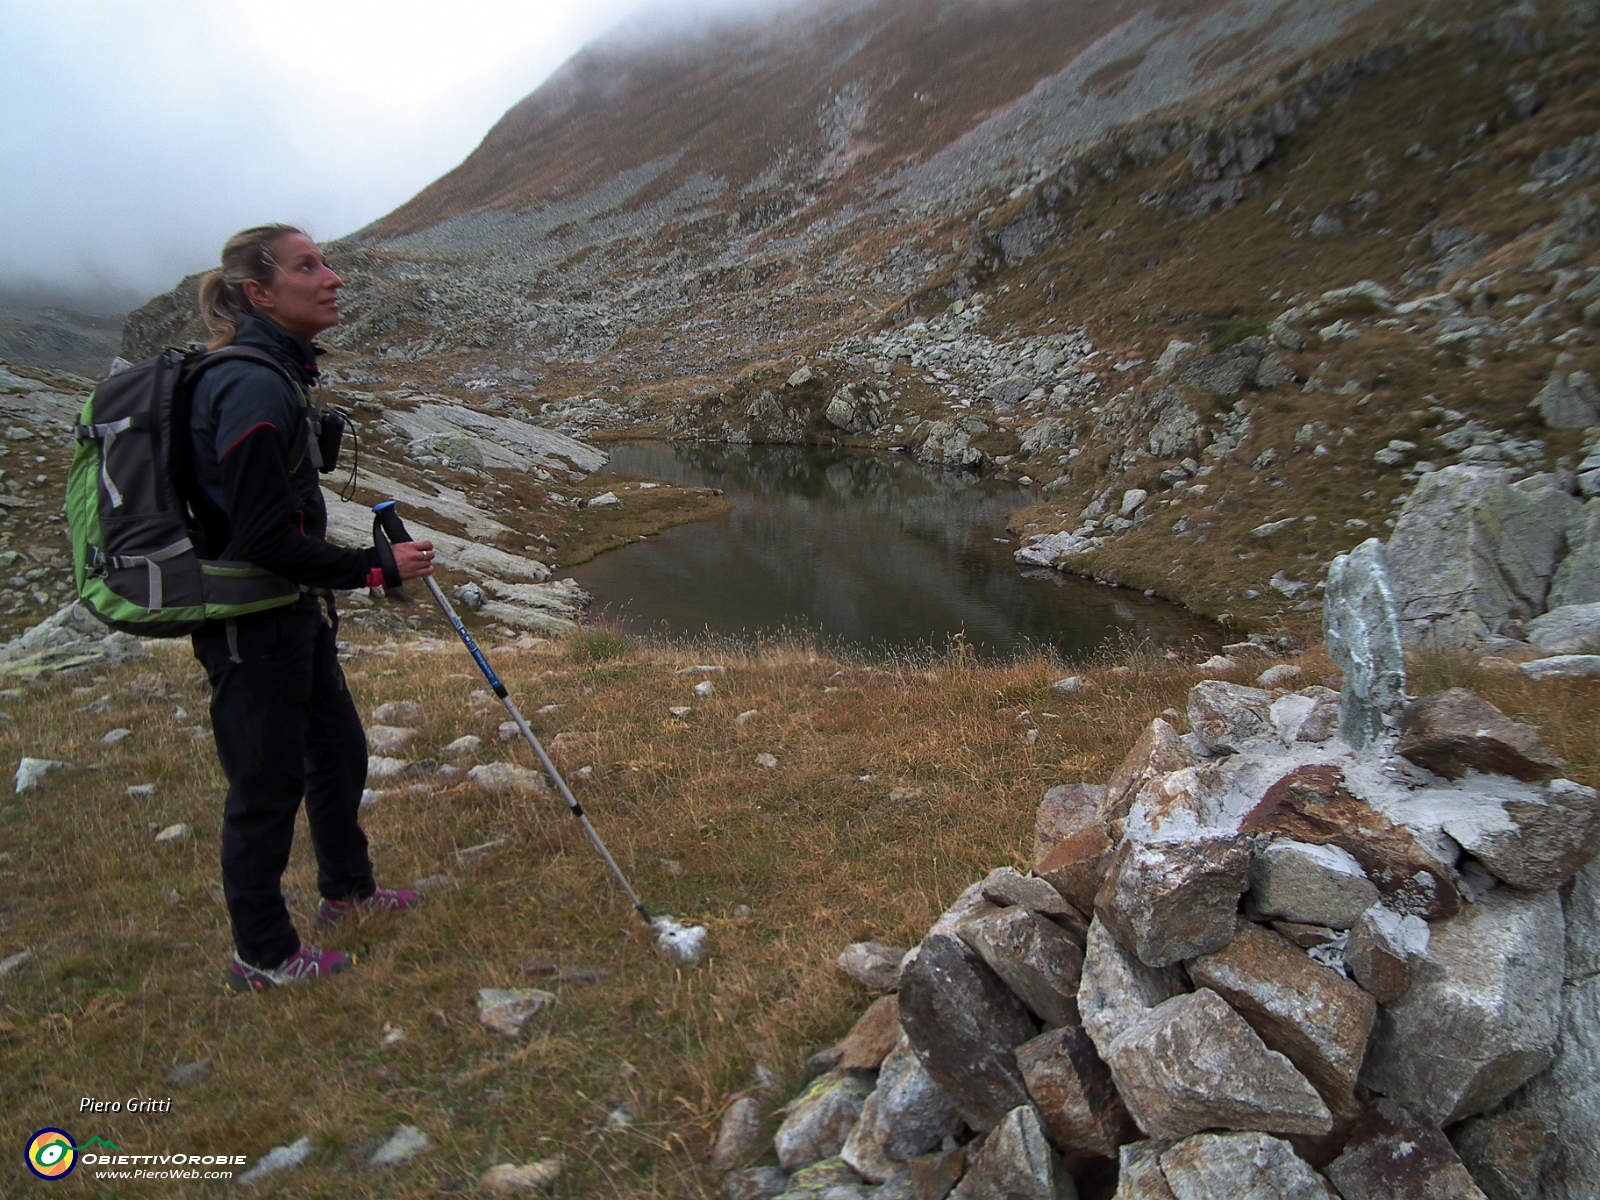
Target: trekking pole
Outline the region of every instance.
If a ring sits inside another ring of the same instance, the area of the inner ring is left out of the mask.
[[[641,918],[657,929],[642,902],[593,827],[559,771],[546,752],[435,579],[430,576],[423,580],[495,693],[540,761],[545,771]],[[391,500],[372,506],[375,517],[375,533],[380,533],[392,544],[406,543],[413,540],[398,513],[395,502]]]

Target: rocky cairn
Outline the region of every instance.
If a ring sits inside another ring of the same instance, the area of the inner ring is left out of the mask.
[[[1600,793],[1572,781],[1535,731],[1462,688],[1407,700],[1397,610],[1382,546],[1372,541],[1338,562],[1330,577],[1327,636],[1344,688],[1264,689],[1208,679],[1190,691],[1187,735],[1156,718],[1106,784],[1054,787],[1039,806],[1031,874],[1001,868],[967,889],[909,952],[868,942],[845,949],[839,967],[879,996],[841,1042],[812,1061],[822,1072],[781,1110],[776,1166],[732,1170],[723,1184],[728,1200],[1061,1200],[1081,1195],[1133,1200],[1443,1197],[1498,1200],[1579,1200],[1600,1195]],[[718,1141],[717,1166],[731,1168],[759,1145],[758,1108],[750,1096],[733,1105]]]

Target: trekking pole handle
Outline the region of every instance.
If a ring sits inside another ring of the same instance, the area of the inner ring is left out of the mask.
[[[387,500],[373,506],[374,520],[374,541],[386,572],[393,569],[398,580],[398,573],[390,546],[414,541],[400,516],[395,500]],[[384,586],[385,597],[405,603],[410,603],[410,597],[406,594],[403,583]]]
[[[375,517],[385,535],[391,543],[398,544],[410,542],[414,540],[406,528],[402,519],[399,515],[396,502],[391,499],[372,506]]]

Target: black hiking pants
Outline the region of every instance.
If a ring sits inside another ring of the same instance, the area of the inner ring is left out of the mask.
[[[192,636],[194,652],[207,671],[212,689],[210,710],[219,760],[229,783],[223,819],[221,862],[224,890],[239,958],[253,967],[276,968],[301,944],[279,886],[289,858],[297,811],[304,798],[322,897],[335,900],[370,897],[375,890],[367,839],[356,818],[367,772],[367,748],[363,727],[338,662],[334,632],[312,598],[290,607],[204,626]]]

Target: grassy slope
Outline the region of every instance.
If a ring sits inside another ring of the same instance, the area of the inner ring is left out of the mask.
[[[1525,312],[1549,298],[1554,276],[1526,268],[1526,261],[1571,188],[1529,196],[1517,192],[1535,155],[1596,129],[1600,58],[1592,36],[1576,40],[1551,22],[1544,53],[1506,53],[1485,31],[1462,28],[1419,44],[1407,65],[1379,77],[1287,138],[1258,177],[1260,193],[1229,210],[1191,219],[1140,205],[1140,194],[1178,180],[1185,155],[1128,173],[1063,213],[1076,235],[1055,250],[991,280],[1002,318],[1043,330],[1050,317],[1085,324],[1114,360],[1157,356],[1171,338],[1216,347],[1264,326],[1293,303],[1370,277],[1408,296],[1400,276],[1426,261],[1412,236],[1428,227],[1468,226],[1499,250],[1439,287],[1504,271],[1488,293],[1498,301],[1531,293]],[[1046,503],[1016,514],[1013,527],[1030,533],[1078,525],[1077,512],[1102,487],[1144,487],[1172,510],[1082,562],[1086,573],[1181,600],[1201,613],[1252,629],[1299,620],[1265,583],[1277,570],[1306,581],[1333,555],[1384,529],[1395,499],[1409,489],[1399,470],[1374,465],[1371,453],[1395,437],[1420,444],[1422,457],[1449,460],[1429,439],[1442,428],[1428,404],[1438,402],[1521,438],[1544,438],[1549,466],[1579,450],[1580,432],[1545,430],[1526,408],[1564,349],[1566,371],[1600,367],[1594,335],[1567,346],[1533,345],[1474,364],[1461,346],[1439,348],[1423,337],[1376,325],[1377,314],[1351,314],[1362,336],[1335,344],[1281,354],[1303,378],[1318,377],[1325,386],[1309,395],[1296,385],[1243,397],[1254,406],[1252,437],[1209,478],[1205,505],[1169,503],[1156,477],[1168,463],[1148,460],[1122,473],[1108,472],[1109,437],[1075,465],[1072,481]],[[1532,119],[1514,123],[1505,112],[1506,85],[1536,79],[1546,103]],[[1289,516],[1317,515],[1317,523],[1264,543],[1247,535],[1256,524]],[[1167,529],[1184,512],[1215,523],[1206,545],[1178,540]],[[1295,430],[1314,421],[1331,454],[1316,457],[1292,446]],[[1336,212],[1351,228],[1326,238],[1306,235],[1310,216]],[[1550,318],[1546,338],[1581,322],[1576,303]],[[1350,198],[1375,189],[1382,198],[1363,215],[1352,215]],[[1268,447],[1279,455],[1276,466],[1258,471],[1250,464]],[[1232,398],[1198,397],[1201,414],[1227,407]],[[1355,48],[1337,45],[1317,56],[1315,67]],[[1592,240],[1573,269],[1599,262]],[[1239,594],[1249,586],[1265,594],[1252,602]],[[1369,529],[1343,529],[1349,519],[1366,520]],[[1406,151],[1428,146],[1427,159]]]
[[[309,1133],[316,1149],[305,1168],[262,1185],[260,1195],[399,1197],[464,1193],[490,1164],[564,1154],[570,1167],[555,1196],[712,1196],[716,1184],[702,1164],[718,1112],[763,1062],[792,1089],[808,1052],[842,1033],[868,998],[830,965],[842,945],[865,937],[909,945],[962,886],[994,866],[1024,861],[1037,798],[1054,783],[1103,779],[1150,717],[1182,702],[1195,671],[1145,656],[1084,672],[1099,685],[1073,699],[1047,691],[1057,669],[1043,660],[983,669],[956,660],[844,665],[795,646],[628,646],[592,632],[547,649],[494,655],[524,709],[562,705],[535,723],[541,733],[597,732],[595,743],[562,761],[595,769],[577,793],[650,906],[709,925],[711,958],[701,969],[678,969],[657,958],[573,822],[549,795],[507,799],[431,782],[390,790],[365,817],[381,879],[393,883],[445,872],[456,879],[410,918],[374,920],[331,939],[364,957],[356,973],[295,992],[239,998],[219,983],[230,948],[215,863],[222,787],[211,746],[183,729],[204,712],[204,685],[181,643],[94,680],[58,679],[11,701],[4,750],[66,759],[77,766],[0,807],[7,871],[0,954],[31,945],[36,959],[0,983],[0,1114],[11,1145],[45,1123],[113,1140],[130,1153],[198,1149],[255,1155]],[[429,652],[364,640],[347,667],[362,712],[386,700],[418,699],[428,713],[411,756],[431,755],[465,731],[485,738],[483,759],[532,757],[494,741],[500,711],[469,698],[480,682],[458,649]],[[1419,691],[1461,682],[1538,723],[1581,781],[1600,782],[1600,762],[1586,726],[1600,692],[1592,682],[1543,685],[1439,662],[1419,673]],[[479,986],[552,987],[562,998],[516,1043],[480,1028],[472,1006]],[[360,1157],[400,1122],[425,1129],[437,1148],[409,1167],[371,1171]],[[79,1097],[175,1096],[170,1115],[78,1117]],[[315,903],[314,872],[303,830],[285,883],[302,924]],[[556,983],[515,970],[529,956],[612,972],[600,984]],[[680,666],[709,660],[727,665],[711,699],[693,702]],[[175,1092],[161,1081],[169,1067],[205,1056],[215,1070],[196,1090]],[[133,678],[155,673],[172,692],[159,700],[128,695]],[[506,849],[465,866],[452,853],[501,836]],[[194,832],[177,844],[155,845],[153,830],[183,820]],[[1030,747],[1016,715],[1030,709],[1043,733]],[[635,1123],[608,1129],[606,1114],[626,1102]],[[134,734],[113,748],[97,742],[113,726]],[[126,787],[154,781],[154,798],[128,799]],[[108,712],[78,711],[100,694],[114,698]],[[161,1195],[216,1194],[205,1182]],[[771,773],[753,766],[762,751],[780,759]],[[405,1031],[398,1045],[383,1044],[386,1024]],[[1306,659],[1309,678],[1329,670],[1323,658]],[[687,702],[696,710],[680,722],[666,708]],[[762,715],[740,727],[732,717],[753,707]],[[72,1194],[95,1192],[84,1168]],[[145,1185],[96,1194],[150,1195]]]

